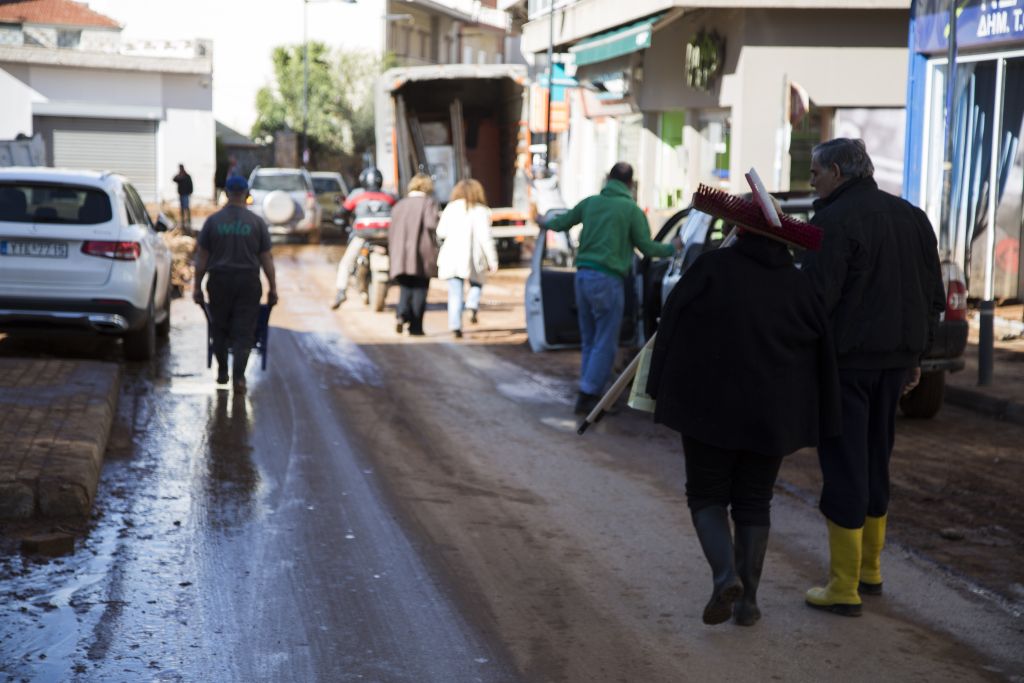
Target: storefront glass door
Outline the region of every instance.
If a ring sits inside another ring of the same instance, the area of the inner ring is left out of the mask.
[[[1021,136],[1024,131],[1024,57],[994,58],[958,62],[953,125],[953,170],[950,203],[950,227],[940,243],[966,271],[971,298],[984,298],[989,226],[993,216],[990,206],[994,199],[995,247],[993,299],[1002,300],[1020,298],[1023,292],[1019,246],[1022,234],[1022,196],[1024,192],[1024,172],[1022,166]],[[929,215],[937,225],[941,215],[943,150],[942,137],[946,67],[940,63],[934,67],[931,104],[933,128],[930,143],[926,200]]]

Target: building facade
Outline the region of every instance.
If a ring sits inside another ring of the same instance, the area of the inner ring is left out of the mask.
[[[520,61],[518,40],[510,35],[511,23],[508,13],[496,7],[495,0],[387,0],[387,12],[385,16],[386,48],[399,66],[413,66],[431,64],[496,64]]]
[[[686,205],[699,182],[734,191],[746,191],[744,172],[754,166],[772,191],[809,189],[809,152],[814,143],[842,134],[865,138],[879,168],[879,179],[888,189],[899,191],[902,180],[902,147],[906,82],[908,0],[789,1],[721,0],[639,0],[627,4],[606,0],[578,0],[550,5],[550,0],[532,0],[523,34],[523,50],[541,55],[552,42],[580,86],[570,94],[570,127],[560,140],[563,188],[570,202],[597,190],[612,161],[625,159],[637,168],[639,204],[653,212],[669,212]]]
[[[120,27],[115,21],[69,0],[32,0],[0,5],[0,97],[5,104],[0,110],[0,138],[39,134],[46,147],[46,164],[61,167],[111,170],[129,176],[146,201],[172,200],[178,194],[172,179],[180,162],[194,177],[196,200],[213,199],[214,123],[212,114],[210,44],[202,42],[127,44],[120,42]]]

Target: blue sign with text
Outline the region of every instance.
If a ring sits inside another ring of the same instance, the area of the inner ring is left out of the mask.
[[[1018,44],[1024,45],[1024,0],[956,0],[957,10],[957,50]],[[950,0],[919,0],[915,5],[914,12],[916,48],[919,52],[943,52],[947,50]]]

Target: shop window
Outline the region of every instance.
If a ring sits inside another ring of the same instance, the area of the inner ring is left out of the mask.
[[[1024,134],[1024,58],[1007,60],[1003,77],[1001,122],[996,162],[995,197],[995,236],[993,268],[993,298],[997,300],[1021,299],[1020,241],[1022,236],[1022,197],[1024,193],[1024,175],[1021,145],[1021,139]],[[971,238],[968,279],[970,295],[983,298],[985,293],[985,271],[989,256],[988,231],[990,215],[988,210],[989,187],[986,173],[979,195],[973,200],[978,204]],[[988,171],[991,158],[990,153],[983,160]]]
[[[946,67],[938,64],[933,71],[934,86],[931,101],[932,134],[929,140],[927,191],[928,213],[940,231],[940,246],[966,270],[970,297],[985,298],[985,274],[989,255],[988,236],[993,213],[988,209],[994,195],[994,219],[995,257],[993,261],[993,298],[997,300],[1020,299],[1024,286],[1021,276],[1020,242],[1023,228],[1022,203],[1024,180],[1021,139],[1024,134],[1024,58],[994,59],[958,62],[953,123],[953,164],[948,227],[940,224],[942,213],[943,116]],[[993,140],[997,100],[1001,105],[998,137]],[[998,71],[1004,68],[1001,87]]]
[[[665,112],[660,115],[659,138],[661,142],[658,190],[658,208],[671,209],[686,203],[685,192],[686,179],[685,152],[683,145],[683,131],[685,123],[685,112]]]
[[[714,187],[728,188],[730,183],[731,125],[727,112],[711,112],[702,112],[699,122],[700,149],[696,150],[699,160],[699,174],[698,181]]]
[[[61,29],[57,31],[57,46],[60,48],[77,48],[80,44],[82,32],[81,30],[67,30]]]
[[[863,139],[875,169],[874,177],[880,189],[900,197],[902,191],[905,126],[906,119],[905,109],[901,108],[836,108],[835,113],[835,137]]]
[[[810,166],[813,147],[830,138],[833,109],[827,108],[823,109],[816,106],[812,101],[809,106],[808,112],[792,129],[790,144],[790,190],[795,191],[813,191],[810,182]]]

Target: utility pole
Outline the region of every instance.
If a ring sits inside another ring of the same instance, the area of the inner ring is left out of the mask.
[[[944,259],[951,258],[952,232],[952,177],[953,173],[955,106],[957,46],[956,35],[957,28],[956,1],[950,0],[949,21],[949,32],[947,56],[947,77],[945,147],[943,166],[943,180],[939,243],[940,256]]]
[[[303,89],[302,112],[302,131],[301,160],[301,165],[304,169],[308,162],[309,153],[307,132],[308,124],[308,92],[309,70],[308,47],[308,27],[307,10],[309,0],[303,0]]]
[[[551,143],[552,139],[551,128],[551,114],[552,104],[554,64],[553,59],[554,23],[554,10],[555,0],[549,0],[550,4],[549,11],[549,44],[547,53],[548,67],[548,79],[545,136],[545,168],[550,176],[551,152]]]

